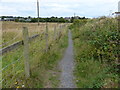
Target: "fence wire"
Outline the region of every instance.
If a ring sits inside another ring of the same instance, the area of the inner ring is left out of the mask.
[[[4,43],[1,45],[0,46],[1,47],[10,43],[18,38],[21,33],[20,33],[17,35],[11,40],[5,43]]]
[[[12,76],[10,80],[8,81],[10,82],[6,81],[5,84],[3,83],[5,88],[6,87],[7,87],[12,85],[14,80],[17,75],[24,73],[25,72],[20,72],[19,74],[17,73],[13,75],[15,76]],[[17,69],[21,70],[19,69],[24,70],[24,68],[22,68],[18,65],[19,66],[15,67],[16,68],[12,70],[15,72],[17,71]],[[23,62],[19,63],[20,64]],[[16,69],[16,70],[15,71],[15,69]]]
[[[19,62],[22,57],[21,55],[20,58],[15,61],[14,61],[3,68],[2,69],[1,71],[0,69],[0,73],[1,72],[11,65],[16,63],[18,60]]]
[[[2,69],[0,72],[1,72],[10,66],[11,65],[17,63],[18,61],[20,61],[21,58],[23,57],[21,56],[18,59],[9,64],[3,68]],[[58,28],[56,28],[56,38],[60,37],[57,34],[58,32],[61,32],[63,28],[65,28],[65,27],[63,27],[64,25],[60,25],[60,27],[58,26]],[[6,86],[11,86],[11,84],[10,83],[13,81],[13,79],[16,77],[17,74],[12,77],[12,79],[7,83],[4,86],[6,87]],[[40,39],[44,40],[46,37],[45,37],[45,33],[47,33],[44,31],[40,35],[39,37]],[[37,54],[39,52],[45,51],[46,48],[42,48],[36,51]],[[53,43],[54,40],[53,37],[54,37],[54,33],[50,34],[53,35],[49,38],[51,42],[52,41]],[[20,34],[16,36],[14,39],[10,40],[12,41],[15,40]],[[3,79],[0,81],[1,84],[4,80],[6,80],[6,79]],[[15,67],[15,69],[14,70],[16,70],[16,68],[19,68],[19,66]],[[38,40],[37,41],[35,41],[35,43],[38,42]],[[42,37],[40,38],[41,35]],[[55,31],[53,30],[53,32]],[[43,34],[44,34],[44,35]],[[43,35],[43,36],[42,35]],[[52,40],[51,39],[52,39]],[[9,42],[10,42],[10,41]],[[22,62],[21,63],[22,63]]]
[[[2,79],[0,82],[1,83],[6,79]]]

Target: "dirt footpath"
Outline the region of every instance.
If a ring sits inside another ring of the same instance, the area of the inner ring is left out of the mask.
[[[73,48],[73,44],[72,37],[70,29],[68,35],[69,39],[69,42],[68,47],[65,52],[63,59],[60,61],[59,66],[61,70],[60,83],[59,89],[60,88],[76,88],[74,80],[73,72],[75,63],[74,65],[74,63]]]

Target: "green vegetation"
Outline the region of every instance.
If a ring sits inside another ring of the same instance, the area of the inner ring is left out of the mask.
[[[73,23],[74,19],[88,19],[86,17],[82,17],[78,16],[74,17],[64,17],[66,18],[62,17],[55,17],[54,16],[45,18],[40,17],[39,20],[41,22],[52,22],[63,23],[67,22],[68,23]],[[33,23],[38,22],[38,18],[32,17],[31,16],[25,17],[21,17],[17,16],[19,17],[7,16],[0,16],[1,20],[4,21],[9,21],[22,22],[32,22]]]
[[[60,23],[63,22],[61,23],[70,22],[62,17],[58,18],[59,17],[51,17],[49,18],[39,18],[39,21],[42,22],[58,22]],[[38,22],[38,18],[32,18],[30,22]]]
[[[117,70],[118,72],[117,65],[118,57],[117,57],[119,52],[118,45],[118,38],[119,38],[117,26],[117,20],[113,18],[109,18],[103,17],[101,18],[85,20],[74,20],[74,23],[70,26],[70,30],[71,28],[73,34],[74,48],[76,63],[75,73],[77,86],[81,88],[117,88],[118,84],[118,75]]]
[[[25,78],[24,67],[23,50],[23,46],[21,46],[16,50],[14,50],[10,52],[5,54],[2,59],[2,68],[9,66],[1,73],[3,73],[3,77],[2,77],[4,80],[2,84],[3,88],[34,88],[51,87],[57,87],[59,83],[58,77],[59,69],[57,69],[57,64],[59,60],[62,56],[63,51],[64,51],[67,46],[68,39],[67,32],[67,28],[65,27],[61,30],[60,37],[55,40],[53,38],[54,34],[52,30],[49,31],[49,49],[47,53],[45,51],[46,42],[45,41],[45,34],[42,35],[37,38],[31,42],[30,43],[30,63],[31,77],[27,79]],[[20,59],[20,60],[17,59],[21,58]]]

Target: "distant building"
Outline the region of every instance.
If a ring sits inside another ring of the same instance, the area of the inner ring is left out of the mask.
[[[63,19],[70,21],[71,19],[71,17],[66,17]]]
[[[4,18],[3,20],[1,16],[0,18],[0,21],[4,21]]]
[[[19,21],[25,21],[25,19],[23,18],[19,18]]]
[[[31,18],[19,18],[19,21],[28,22],[32,21],[31,20]]]
[[[120,12],[115,12],[115,17],[116,17],[120,16]]]
[[[1,21],[15,21],[15,18],[5,18]]]
[[[31,21],[31,18],[29,18],[24,21],[29,22]]]
[[[75,19],[79,19],[80,17],[79,16],[75,16]]]
[[[115,12],[115,16],[117,17],[120,16],[120,0],[118,3],[118,12]]]

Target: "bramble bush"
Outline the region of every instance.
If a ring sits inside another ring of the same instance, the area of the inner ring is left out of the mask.
[[[73,33],[73,37],[75,50],[75,58],[77,63],[76,64],[76,73],[75,71],[76,77],[78,82],[77,83],[78,87],[91,87],[91,88],[107,87],[111,88],[112,87],[117,87],[117,81],[118,77],[117,72],[118,69],[117,68],[118,55],[119,51],[118,44],[119,37],[117,25],[117,20],[113,18],[112,18],[100,17],[102,18],[83,20],[75,20],[73,24],[70,27]],[[82,71],[84,72],[81,72]]]

